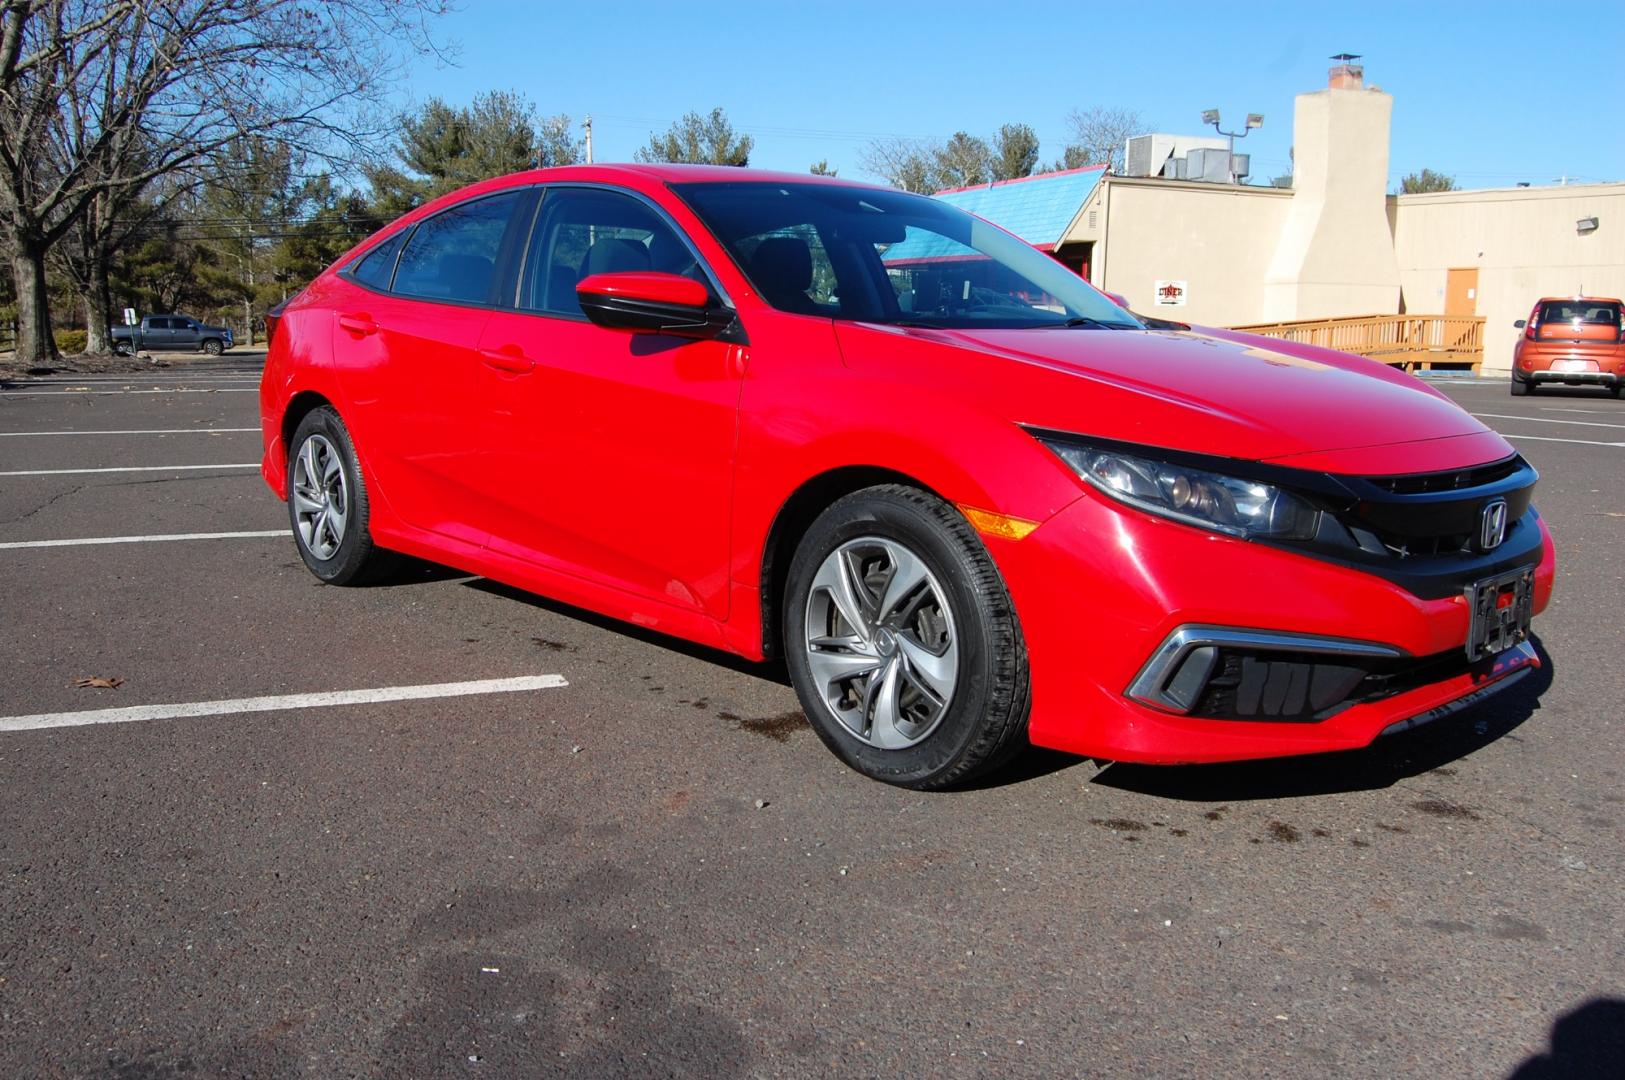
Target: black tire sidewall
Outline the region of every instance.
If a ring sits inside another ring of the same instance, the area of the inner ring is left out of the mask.
[[[999,676],[992,614],[972,583],[977,577],[976,558],[988,559],[984,551],[969,550],[966,539],[980,547],[973,533],[957,536],[927,509],[917,503],[862,492],[839,501],[817,520],[803,538],[789,568],[783,637],[785,658],[813,728],[832,751],[854,769],[877,780],[908,787],[931,787],[942,777],[953,775],[980,741]],[[922,559],[941,587],[950,606],[960,656],[958,678],[949,710],[930,735],[918,745],[901,750],[880,750],[857,739],[833,715],[818,693],[805,654],[805,622],[812,580],[826,556],[850,540],[873,536],[898,541]]]
[[[330,584],[345,584],[357,579],[365,569],[373,548],[369,530],[369,501],[353,444],[346,428],[336,412],[327,406],[312,411],[301,420],[289,445],[286,472],[289,520],[297,548],[306,566],[316,577]],[[298,455],[307,438],[317,434],[322,435],[339,453],[344,474],[347,499],[349,503],[345,534],[331,559],[320,560],[307,548],[299,532],[293,492],[295,466]]]
[[[218,356],[223,354],[224,348],[222,343],[213,339],[209,339],[203,343],[202,350],[207,354],[213,356]]]

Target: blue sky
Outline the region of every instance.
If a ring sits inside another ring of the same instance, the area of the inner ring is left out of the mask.
[[[1331,53],[1363,53],[1367,80],[1395,96],[1390,181],[1425,166],[1454,175],[1462,187],[1508,186],[1517,182],[1624,180],[1625,14],[1603,2],[1559,18],[1555,36],[1541,30],[1543,7],[1526,3],[1294,3],[1076,2],[815,3],[554,3],[463,0],[461,10],[437,24],[439,37],[456,48],[455,64],[415,61],[398,97],[403,106],[436,94],[458,104],[487,89],[520,90],[545,113],[593,114],[596,159],[622,160],[685,111],[723,107],[737,127],[757,138],[751,165],[800,171],[825,157],[846,176],[865,179],[858,162],[863,145],[877,134],[944,138],[960,128],[985,137],[1005,121],[1027,122],[1038,132],[1045,161],[1060,155],[1070,108],[1099,105],[1136,109],[1155,131],[1199,134],[1202,109],[1221,108],[1228,129],[1250,112],[1263,112],[1266,124],[1237,147],[1252,154],[1255,182],[1287,170],[1294,94],[1323,87]]]

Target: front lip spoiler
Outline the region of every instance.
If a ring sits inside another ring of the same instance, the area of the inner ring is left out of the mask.
[[[1541,665],[1538,654],[1530,642],[1523,642],[1504,653],[1506,661],[1517,661],[1518,667],[1460,697],[1409,718],[1390,724],[1379,733],[1380,737],[1419,727],[1455,714],[1517,683]]]

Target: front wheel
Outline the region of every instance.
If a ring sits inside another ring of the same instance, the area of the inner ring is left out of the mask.
[[[379,554],[369,533],[369,500],[354,447],[347,430],[336,411],[326,406],[311,411],[299,424],[290,445],[287,469],[288,504],[293,534],[304,562],[314,575],[328,584],[342,585],[360,581],[377,563]]]
[[[224,349],[221,341],[214,339],[208,339],[202,343],[203,352],[213,357],[217,357],[223,354]]]
[[[885,484],[838,499],[813,524],[799,544],[788,574],[783,631],[787,667],[805,712],[827,746],[851,767],[871,778],[906,787],[926,789],[946,787],[997,767],[1024,743],[1029,700],[1028,657],[1014,609],[999,572],[970,524],[950,504],[917,489]]]

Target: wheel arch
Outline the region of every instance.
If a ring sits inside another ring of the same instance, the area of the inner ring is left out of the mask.
[[[762,653],[771,660],[782,655],[780,620],[789,565],[803,536],[818,516],[839,499],[865,488],[887,484],[902,484],[942,498],[941,493],[917,478],[895,469],[870,465],[847,465],[829,469],[809,478],[793,491],[776,513],[765,539],[761,557],[759,599],[762,624]]]
[[[286,455],[293,436],[299,425],[310,413],[323,406],[337,409],[336,405],[326,395],[314,390],[306,389],[298,392],[290,399],[284,408],[279,427],[281,444]]]

